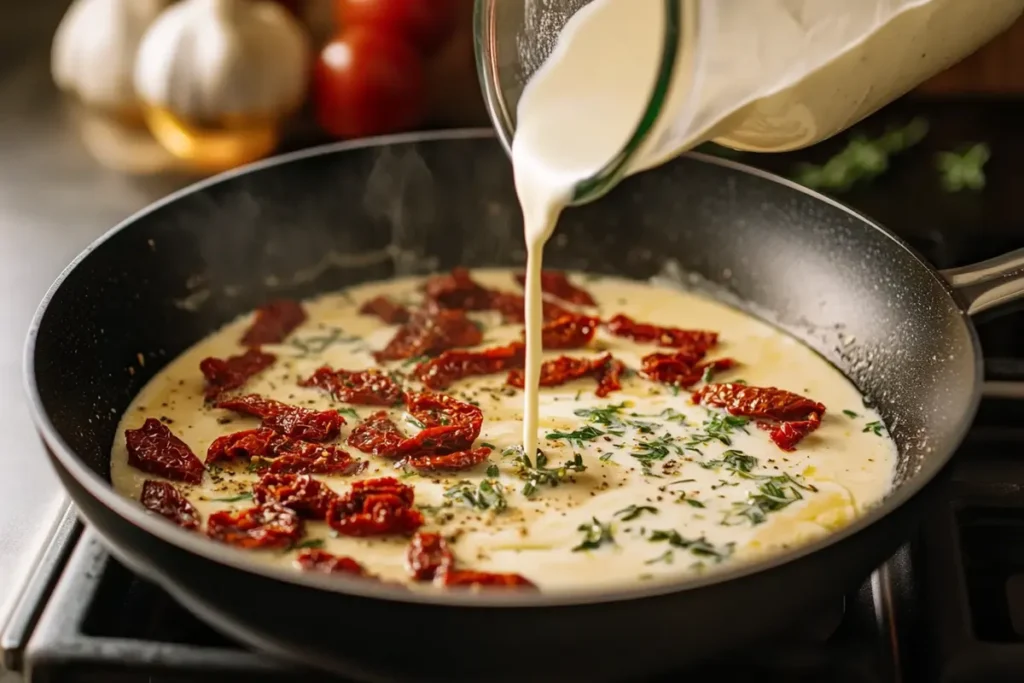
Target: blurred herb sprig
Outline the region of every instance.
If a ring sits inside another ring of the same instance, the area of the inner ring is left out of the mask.
[[[961,152],[941,152],[936,155],[936,162],[943,188],[950,192],[957,192],[966,189],[977,191],[984,188],[986,180],[984,166],[991,156],[988,144],[978,143]]]

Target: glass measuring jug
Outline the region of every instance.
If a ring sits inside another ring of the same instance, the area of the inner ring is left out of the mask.
[[[595,74],[580,87],[564,88],[566,97],[581,94],[580,121],[602,116],[602,102],[612,104],[622,91],[623,82],[600,78],[603,69],[627,59],[636,61],[635,77],[647,79],[628,130],[616,131],[616,152],[577,177],[569,203],[581,204],[605,194],[621,177],[654,166],[707,140],[739,150],[768,152],[798,149],[835,135],[940,71],[967,56],[1010,25],[1024,11],[1024,0],[754,0],[722,2],[717,0],[476,0],[475,31],[478,72],[488,109],[502,143],[509,149],[516,130],[518,104],[528,83],[548,77],[589,48]],[[623,38],[617,41],[597,15],[614,13]],[[609,37],[598,50],[587,42],[600,27]],[[576,125],[552,121],[552,125],[567,125],[565,135],[579,135]]]

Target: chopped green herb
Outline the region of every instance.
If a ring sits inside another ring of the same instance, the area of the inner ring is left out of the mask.
[[[884,424],[879,421],[874,421],[866,424],[862,431],[864,433],[870,432],[877,436],[882,436],[885,428]]]
[[[731,383],[736,384],[746,385],[749,383],[744,379],[736,379],[731,381],[733,382]]]
[[[492,450],[497,450],[497,448],[494,444],[487,442],[482,442],[484,441],[480,442],[480,446],[483,447],[489,448]]]
[[[308,539],[292,546],[291,549],[318,549],[323,547],[324,543],[324,539]]]
[[[507,504],[504,488],[501,483],[491,479],[484,479],[475,485],[468,481],[462,481],[445,491],[444,497],[450,501],[481,510],[492,510],[499,513],[507,509]]]
[[[651,474],[650,469],[655,462],[664,460],[673,454],[682,455],[682,449],[674,443],[674,438],[669,433],[655,439],[637,443],[634,447],[630,455],[640,461],[645,474]]]
[[[426,355],[420,355],[405,360],[400,364],[404,367],[407,367],[421,364],[429,360],[431,358]]]
[[[687,539],[674,530],[653,530],[647,539],[651,542],[667,542],[671,547],[688,550],[695,555],[714,558],[717,563],[732,555],[736,545],[730,542],[719,548],[711,543],[703,536],[696,539]]]
[[[253,494],[251,492],[247,492],[232,497],[214,498],[209,499],[210,501],[219,502],[225,502],[229,503],[242,501],[246,500],[250,500],[253,498]]]
[[[605,432],[589,425],[571,432],[566,432],[556,431],[547,433],[545,438],[549,440],[565,440],[577,448],[582,447],[582,442],[593,440],[605,434]]]
[[[498,466],[492,463],[488,465],[486,471],[486,475],[491,478],[497,478],[500,473]]]
[[[843,192],[848,190],[861,181],[870,181],[888,170],[890,157],[906,150],[919,143],[928,132],[928,122],[921,118],[915,118],[904,127],[890,130],[878,138],[870,139],[862,135],[855,135],[845,148],[821,166],[803,164],[797,167],[794,180],[810,188]]]
[[[737,473],[751,473],[758,465],[758,458],[748,455],[739,450],[731,449],[723,452],[721,459],[698,463],[705,469],[714,469],[719,467],[723,467]]]
[[[704,370],[701,379],[703,383],[707,384],[712,382],[714,375],[714,364],[709,364]]]
[[[528,498],[535,494],[538,487],[544,485],[556,487],[568,477],[570,472],[580,473],[586,470],[581,454],[576,454],[573,460],[567,461],[561,466],[553,468],[547,466],[548,460],[545,454],[538,450],[536,457],[536,465],[525,453],[514,458],[518,468],[517,475],[526,482],[522,490],[523,495]]]
[[[576,416],[585,418],[594,423],[606,426],[613,427],[621,426],[622,422],[618,417],[622,411],[630,405],[627,401],[617,404],[612,404],[602,408],[577,409],[573,412]]]
[[[796,481],[789,473],[785,475],[766,477],[758,487],[758,492],[749,496],[747,501],[734,503],[734,509],[725,516],[723,523],[727,525],[734,525],[745,519],[755,526],[765,522],[768,514],[785,508],[803,498],[801,491],[817,492],[816,487]]]
[[[658,510],[656,507],[644,505],[638,506],[634,504],[615,512],[614,516],[621,516],[622,521],[631,521],[638,518],[645,512],[653,514],[657,514]]]
[[[580,525],[577,530],[583,533],[584,536],[582,541],[571,550],[574,552],[597,549],[605,544],[615,544],[615,540],[611,530],[610,524],[603,524],[594,516],[591,523],[585,523]]]
[[[702,502],[696,499],[688,498],[684,495],[679,498],[679,502],[684,502],[692,507],[699,508],[706,508],[706,505]]]
[[[341,329],[336,328],[332,328],[325,334],[293,339],[287,343],[299,351],[299,357],[307,357],[311,355],[318,355],[324,353],[327,348],[335,345],[359,341],[359,337],[346,337]]]
[[[736,431],[747,432],[746,425],[750,422],[747,417],[735,416],[724,413],[710,413],[702,424],[702,431],[691,433],[688,441],[684,445],[685,449],[699,452],[700,447],[716,441],[729,447],[732,443],[731,435]]]
[[[854,411],[847,409],[845,409],[842,411],[845,416],[852,418],[858,418],[859,414]]]
[[[418,429],[422,430],[426,429],[426,425],[420,420],[413,415],[409,413],[403,413],[402,418],[407,422]]]
[[[342,415],[350,418],[357,421],[360,420],[360,416],[354,409],[350,408],[341,408],[336,411]]]
[[[644,564],[649,565],[658,563],[673,564],[674,560],[674,550],[669,549],[659,556],[646,561]]]
[[[936,163],[941,175],[941,183],[944,189],[949,192],[957,192],[965,189],[976,191],[983,189],[986,182],[984,167],[991,155],[989,147],[983,143],[978,143],[961,153],[953,152],[941,152],[936,155]]]

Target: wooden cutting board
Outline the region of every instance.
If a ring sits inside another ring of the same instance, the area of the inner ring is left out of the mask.
[[[928,95],[944,95],[975,94],[979,95],[1024,94],[1024,19],[1021,19],[983,48],[965,60],[938,75],[918,88],[916,93]]]

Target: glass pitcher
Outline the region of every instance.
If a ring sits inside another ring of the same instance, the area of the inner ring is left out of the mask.
[[[595,0],[592,8],[588,0],[476,0],[474,23],[478,72],[488,110],[502,142],[509,151],[516,127],[516,107],[527,83],[556,47],[567,24],[587,21],[586,14],[609,2],[629,2],[631,10],[642,9],[632,21],[660,18],[660,57],[650,64],[653,78],[647,102],[623,146],[599,170],[576,182],[570,203],[581,204],[606,193],[621,177],[654,166],[707,140],[742,151],[776,152],[798,149],[833,136],[968,55],[1008,27],[1024,10],[1024,0],[689,0]]]

